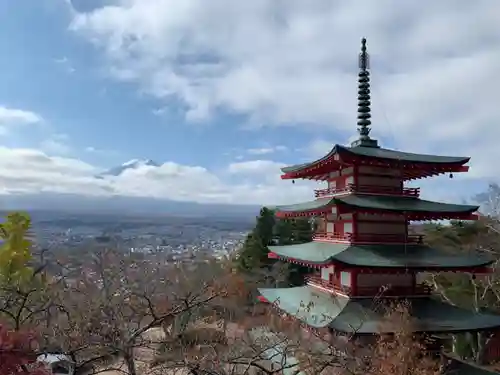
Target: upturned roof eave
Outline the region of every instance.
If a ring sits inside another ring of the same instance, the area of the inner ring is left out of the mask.
[[[307,243],[278,246],[268,246],[270,253],[274,254],[279,258],[288,260],[294,262],[315,265],[319,267],[327,267],[333,263],[337,263],[352,267],[376,269],[398,269],[429,270],[462,270],[478,269],[490,266],[495,260],[490,257],[478,254],[477,257],[467,259],[462,256],[463,264],[457,263],[451,266],[448,259],[437,259],[434,263],[419,262],[414,260],[407,260],[396,258],[392,259],[385,254],[379,254],[379,259],[387,259],[387,263],[378,263],[372,258],[362,262],[363,255],[355,250],[361,248],[368,250],[372,249],[375,255],[378,248],[382,247],[397,250],[400,246],[415,251],[430,251],[442,255],[443,252],[425,245],[407,244],[409,245],[389,244],[383,244],[361,245],[346,243],[329,243],[312,241]],[[329,255],[327,251],[322,255],[318,257],[318,253],[322,251],[322,247],[331,248]],[[303,248],[302,252],[294,253],[286,252],[286,250],[299,250]],[[461,258],[455,256],[449,258],[457,261]],[[315,259],[308,258],[307,255],[316,255]],[[442,263],[437,263],[438,260]]]
[[[299,172],[304,169],[311,168],[316,165],[320,163],[328,160],[336,154],[338,153],[338,149],[343,147],[337,144],[326,154],[326,155],[318,159],[311,162],[307,162],[299,164],[288,166],[281,168],[282,173],[285,175],[290,173]]]
[[[359,197],[355,194],[351,194],[344,197],[333,197],[330,199],[320,198],[312,201],[290,205],[275,207],[277,217],[283,216],[289,214],[327,212],[333,206],[338,204],[357,209],[362,209],[378,211],[393,212],[402,212],[443,215],[472,214],[478,210],[480,206],[474,205],[465,205],[446,203],[441,202],[427,201],[417,198],[402,197],[398,196],[390,197],[386,197],[386,203],[391,201],[398,201],[406,200],[416,202],[424,202],[428,204],[432,204],[437,206],[442,205],[446,205],[450,207],[455,207],[455,209],[445,210],[441,210],[437,207],[433,209],[426,210],[408,207],[379,207],[370,204],[369,200],[366,204],[357,204],[349,201],[354,197]],[[358,196],[364,198],[381,198],[377,196],[364,195]]]
[[[343,153],[358,157],[364,157],[377,160],[398,161],[426,165],[456,165],[458,166],[467,164],[471,158],[464,156],[446,156],[422,154],[400,152],[396,150],[377,148],[379,151],[388,153],[388,155],[384,156],[369,155],[358,152],[360,148],[354,148],[343,146],[337,144],[324,156],[314,161],[288,166],[281,168],[282,174],[283,172],[282,178],[288,178],[289,175],[296,174],[313,167],[332,158],[336,154]],[[395,157],[390,157],[390,153],[401,154],[401,158]],[[429,158],[429,160],[424,160],[425,158]],[[368,150],[372,148],[364,148]]]

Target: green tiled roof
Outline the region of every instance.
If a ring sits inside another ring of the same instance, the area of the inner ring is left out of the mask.
[[[345,152],[357,155],[379,159],[387,159],[397,161],[420,163],[439,164],[466,164],[471,159],[468,157],[461,157],[443,156],[420,154],[410,153],[387,149],[382,148],[358,146],[354,147],[348,147],[337,145],[335,145],[331,151],[326,155],[324,157],[312,162],[299,164],[287,167],[281,169],[283,173],[295,172],[314,165],[322,161],[330,158],[334,155],[340,152]]]
[[[355,245],[314,241],[302,244],[278,246],[269,246],[270,251],[284,257],[319,264],[324,264],[334,260],[355,266],[368,267],[396,267],[419,268],[441,268],[480,267],[490,265],[494,260],[474,252],[459,254],[452,254],[423,245],[403,245],[399,244],[389,245]]]
[[[444,366],[443,375],[491,375],[500,374],[499,372],[471,363],[467,362],[456,357],[452,355],[445,355],[444,357],[448,360],[448,364]]]
[[[313,201],[289,205],[277,206],[274,209],[278,212],[297,212],[314,210],[318,209],[325,208],[335,205],[335,200],[330,197],[328,198],[320,198]]]
[[[349,194],[342,196],[330,198],[320,198],[313,201],[291,205],[276,207],[277,212],[302,212],[320,209],[326,209],[331,206],[338,204],[343,204],[358,208],[403,212],[403,211],[410,212],[465,213],[471,213],[477,210],[479,206],[470,205],[452,204],[436,202],[409,197],[385,196]]]
[[[339,146],[340,148],[357,155],[370,157],[405,161],[422,163],[441,164],[467,163],[470,159],[470,157],[456,156],[445,156],[422,154],[411,153],[382,148],[366,147],[359,146],[355,147],[349,147]]]
[[[422,212],[433,212],[460,213],[473,212],[477,210],[479,206],[470,205],[452,204],[436,202],[409,197],[370,196],[368,195],[357,195],[351,194],[342,197],[336,198],[336,202],[341,202],[345,204],[360,208],[379,209],[397,211]]]
[[[296,317],[311,326],[317,328],[328,327],[341,332],[355,332],[359,334],[365,334],[380,333],[384,330],[381,324],[384,320],[384,310],[375,304],[371,298],[351,299],[347,297],[335,296],[321,292],[309,286],[292,288],[264,288],[258,289],[262,296],[285,312]],[[500,327],[500,316],[489,314],[481,314],[449,305],[431,298],[415,298],[409,300],[416,331],[434,333],[447,333],[494,329]]]

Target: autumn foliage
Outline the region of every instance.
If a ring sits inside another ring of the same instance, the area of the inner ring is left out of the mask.
[[[375,375],[438,375],[442,373],[441,363],[434,358],[428,349],[431,343],[424,336],[415,333],[415,328],[407,304],[403,303],[398,305],[393,306],[391,311],[387,314],[386,323],[380,328],[386,332],[392,332],[389,334],[382,334],[377,341],[372,353],[368,373]]]
[[[30,374],[31,375],[47,375],[48,373],[43,365],[36,361],[36,340],[34,335],[30,333],[9,330],[3,326],[0,325],[0,374],[5,375]]]

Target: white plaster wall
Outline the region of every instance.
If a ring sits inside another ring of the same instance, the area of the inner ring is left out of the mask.
[[[328,187],[331,188],[335,188],[337,185],[337,180],[330,180],[332,181],[328,181]]]
[[[332,266],[331,266],[327,268],[322,268],[321,271],[321,278],[326,281],[329,281],[330,279],[330,273],[331,275],[334,271],[334,267]]]
[[[344,229],[344,233],[352,233],[353,231],[353,227],[352,223],[348,222],[347,222],[343,224]]]
[[[351,285],[351,272],[343,271],[341,272],[340,273],[340,279],[341,285],[350,287]]]
[[[349,168],[345,168],[341,170],[341,175],[352,175],[354,172],[354,168],[352,167],[347,167]]]
[[[352,220],[353,218],[353,214],[351,213],[346,213],[339,215],[339,219],[342,220]]]
[[[333,233],[334,231],[334,223],[332,222],[327,222],[326,228],[326,232],[329,233]]]

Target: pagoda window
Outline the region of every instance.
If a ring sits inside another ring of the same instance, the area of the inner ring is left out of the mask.
[[[351,213],[345,213],[340,215],[339,216],[339,220],[347,221],[348,220],[352,220],[353,218],[353,214]]]
[[[350,287],[351,285],[351,272],[343,271],[341,272],[340,273],[340,283],[342,286],[346,286]]]
[[[327,222],[326,225],[326,231],[327,233],[331,233],[335,232],[334,223],[332,222]]]
[[[354,176],[348,176],[345,181],[345,186],[350,186],[348,185],[354,184]]]
[[[341,172],[342,175],[353,175],[354,171],[354,168],[353,167],[350,167],[343,169]]]
[[[331,280],[331,276],[334,272],[334,267],[332,266],[328,267],[326,267],[321,269],[321,279],[326,281],[330,281]]]
[[[353,233],[353,223],[351,222],[344,222],[343,225],[343,229],[342,233]]]

